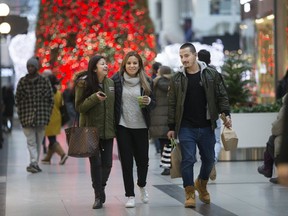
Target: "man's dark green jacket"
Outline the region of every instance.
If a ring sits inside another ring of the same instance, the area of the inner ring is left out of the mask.
[[[212,129],[216,129],[216,121],[219,117],[219,114],[224,113],[227,115],[230,115],[230,109],[228,97],[223,81],[220,74],[214,69],[210,67],[208,68],[204,62],[198,61],[201,71],[201,81],[203,85],[205,92],[207,100],[207,111],[206,117],[211,120]],[[183,68],[183,70],[176,73],[171,79],[168,94],[168,125],[170,130],[174,130],[178,134],[182,119],[184,108],[184,104],[188,83],[188,79]],[[197,106],[197,104],[194,105]]]

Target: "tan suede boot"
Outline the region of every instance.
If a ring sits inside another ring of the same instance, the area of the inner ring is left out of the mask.
[[[186,196],[185,203],[185,208],[194,208],[196,204],[195,199],[195,190],[193,186],[186,186],[185,189],[185,198]]]
[[[51,162],[50,161],[52,157],[55,152],[55,148],[54,147],[52,148],[48,148],[48,151],[46,155],[41,161],[43,164],[50,164]]]
[[[65,153],[63,149],[59,143],[57,142],[55,143],[54,144],[55,148],[55,152],[61,157],[61,159],[59,163],[60,165],[64,165],[66,161],[68,158],[68,157]]]
[[[210,202],[210,196],[208,192],[206,187],[207,187],[208,180],[204,180],[197,178],[194,185],[195,186],[195,190],[197,190],[199,194],[199,199],[203,202],[207,204],[211,203]]]

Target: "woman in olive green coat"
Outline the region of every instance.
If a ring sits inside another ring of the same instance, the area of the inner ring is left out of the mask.
[[[80,74],[76,77],[75,102],[76,111],[80,113],[79,125],[80,127],[89,126],[97,127],[99,132],[100,140],[100,154],[89,158],[90,164],[90,170],[92,182],[92,186],[94,189],[95,197],[95,201],[93,205],[93,209],[97,209],[101,208],[106,198],[104,190],[111,170],[112,164],[113,138],[115,137],[114,114],[114,83],[111,79],[107,78],[108,68],[104,57],[98,55],[91,58],[88,65],[88,71]]]

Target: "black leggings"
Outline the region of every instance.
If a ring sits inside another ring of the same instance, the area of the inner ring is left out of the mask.
[[[133,167],[133,158],[135,158],[137,169],[137,178],[138,176],[137,184],[140,188],[146,186],[146,182],[148,170],[148,165],[149,159],[148,154],[149,148],[148,129],[132,129],[121,126],[117,126],[117,140],[120,159],[122,167],[122,171],[124,183],[125,191],[125,196],[129,197],[130,196],[135,196],[134,190]]]
[[[113,139],[109,139],[105,140],[100,139],[100,146],[101,146],[100,150],[99,155],[91,157],[89,157],[90,167],[90,171],[92,183],[92,187],[94,188],[95,195],[99,195],[106,185],[106,183],[109,177],[111,171],[112,165],[113,144]]]
[[[57,136],[47,136],[47,137],[49,141],[49,148],[51,149],[55,142],[57,142],[56,137]],[[44,142],[42,142],[45,147],[45,141],[46,137],[44,135],[43,141]]]

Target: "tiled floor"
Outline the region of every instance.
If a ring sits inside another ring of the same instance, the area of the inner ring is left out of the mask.
[[[195,215],[228,216],[232,215],[255,216],[288,215],[288,188],[272,184],[265,178],[257,173],[257,167],[261,162],[218,162],[217,167],[217,180],[209,183],[208,187],[211,197],[211,205],[203,204],[197,198],[197,207],[193,209],[187,209],[183,207],[184,193],[181,179],[172,179],[168,176],[159,175],[162,170],[159,166],[159,156],[155,154],[154,146],[150,144],[150,162],[148,178],[149,204],[142,204],[139,197],[139,192],[136,187],[136,208],[128,209],[124,207],[125,199],[120,164],[117,155],[117,149],[115,144],[113,167],[106,191],[107,199],[103,209],[92,210],[93,198],[93,192],[89,172],[89,164],[87,159],[69,158],[64,166],[58,165],[59,157],[55,155],[51,165],[41,165],[42,173],[32,174],[25,172],[29,161],[25,138],[21,130],[16,129],[6,138],[8,145],[7,178],[0,175],[0,186],[6,185],[6,208],[0,208],[0,215],[13,216],[88,216],[93,215],[102,216],[170,216]],[[67,150],[63,132],[58,139]],[[5,188],[0,187],[0,202],[5,194]],[[195,169],[198,173],[200,163],[196,163]]]

